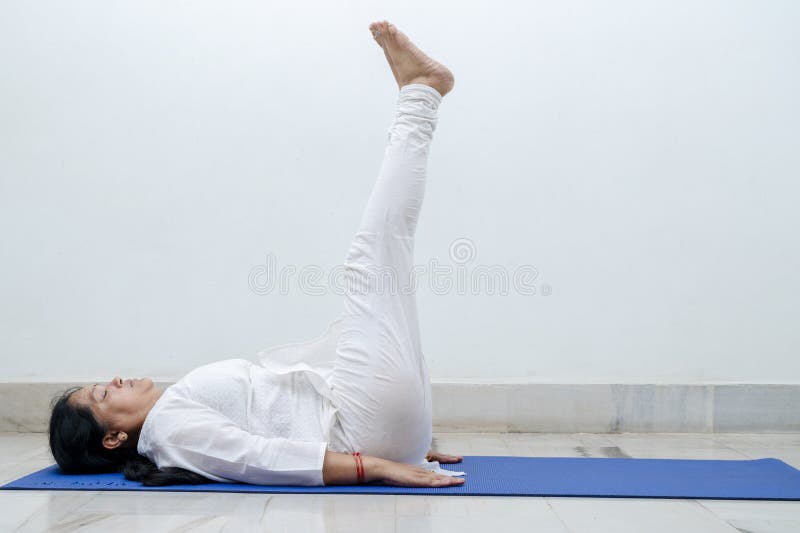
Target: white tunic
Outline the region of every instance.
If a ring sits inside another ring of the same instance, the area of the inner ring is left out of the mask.
[[[219,482],[238,482],[269,485],[324,486],[322,472],[325,453],[331,438],[331,430],[337,419],[337,400],[328,383],[333,370],[343,320],[339,319],[332,322],[321,336],[313,340],[276,346],[259,352],[256,363],[243,359],[230,359],[199,367],[165,390],[147,416],[139,436],[137,450],[160,467],[181,467]],[[450,476],[465,474],[441,469],[439,463],[422,460],[419,466]]]

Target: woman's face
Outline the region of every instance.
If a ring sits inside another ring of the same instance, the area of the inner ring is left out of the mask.
[[[150,378],[124,380],[118,376],[107,383],[97,383],[83,387],[71,395],[70,402],[90,409],[97,421],[108,429],[103,443],[108,448],[114,448],[125,443],[131,439],[136,439],[147,415],[161,394]]]

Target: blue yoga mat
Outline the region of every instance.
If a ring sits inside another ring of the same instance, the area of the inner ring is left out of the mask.
[[[433,495],[500,496],[650,497],[655,498],[800,500],[800,471],[777,459],[771,458],[752,460],[694,460],[672,459],[514,457],[505,456],[464,456],[463,462],[442,467],[466,472],[466,482],[463,486],[442,488],[405,488],[375,484],[319,487],[273,486],[215,483],[200,485],[177,485],[165,487],[144,487],[139,483],[125,480],[122,474],[63,475],[55,464],[7,484],[2,489],[172,491],[279,493],[423,494]]]

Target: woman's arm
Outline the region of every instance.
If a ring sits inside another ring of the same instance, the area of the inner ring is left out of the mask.
[[[409,464],[395,462],[371,456],[363,456],[365,482],[381,481],[386,485],[409,487],[441,487],[464,484],[464,479],[435,473],[421,467]],[[323,481],[325,485],[344,484],[348,485],[357,483],[356,460],[352,455],[334,452],[327,449],[323,465]]]
[[[297,441],[284,438],[272,438],[253,433],[240,427],[227,417],[207,406],[186,398],[173,397],[160,410],[151,422],[150,435],[141,451],[160,467],[180,467],[217,481],[237,481],[251,484],[317,486],[323,485],[322,468],[327,447],[326,441]]]
[[[356,464],[356,459],[353,455],[335,452],[327,450],[325,455],[322,472],[323,476],[323,483],[326,485],[349,485],[358,483]],[[362,456],[364,471],[365,482],[369,482],[381,480],[386,461],[376,457],[366,456]]]

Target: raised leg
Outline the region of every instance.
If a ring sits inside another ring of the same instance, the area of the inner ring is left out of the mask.
[[[437,111],[443,96],[439,90],[419,80],[401,85],[395,118],[389,132],[382,165],[345,261],[347,288],[344,304],[342,329],[337,348],[337,360],[331,380],[332,389],[339,399],[339,418],[347,451],[356,451],[397,461],[415,463],[423,461],[431,443],[431,404],[430,381],[420,340],[415,291],[413,286],[414,238],[424,196],[429,149],[437,122]],[[392,70],[408,77],[406,65]]]

